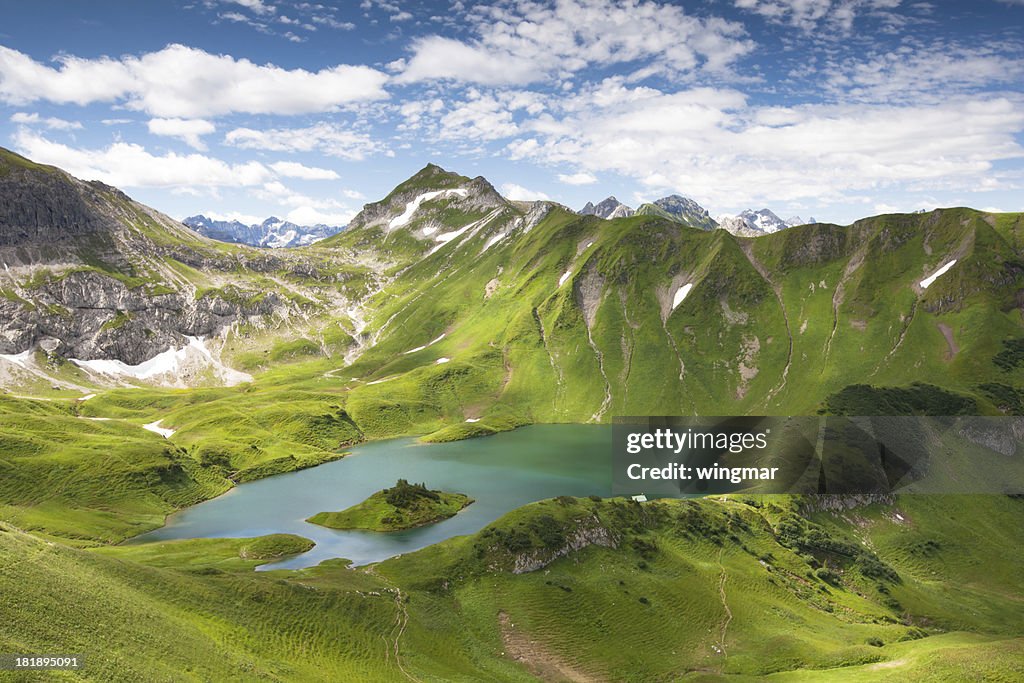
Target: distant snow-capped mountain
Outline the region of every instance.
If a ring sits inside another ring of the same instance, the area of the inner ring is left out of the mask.
[[[582,215],[594,215],[604,219],[610,219],[633,216],[635,212],[632,208],[618,201],[613,195],[595,205],[589,201],[579,212]]]
[[[245,244],[258,247],[275,248],[297,247],[311,244],[342,231],[344,227],[329,226],[321,224],[310,226],[301,226],[272,216],[259,224],[247,225],[237,220],[225,221],[214,220],[201,215],[184,218],[183,223],[203,235],[221,241]]]
[[[719,226],[734,234],[745,236],[754,236],[773,233],[793,226],[816,222],[814,218],[805,221],[797,215],[784,221],[769,209],[764,208],[756,211],[751,209],[741,212],[738,216],[722,215],[717,218]]]

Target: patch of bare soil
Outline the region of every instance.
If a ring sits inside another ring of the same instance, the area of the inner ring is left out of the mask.
[[[575,683],[584,683],[595,682],[601,680],[577,669],[572,665],[549,651],[543,645],[517,629],[507,614],[503,611],[498,614],[499,625],[506,655],[525,666],[533,674],[543,681],[561,683],[567,681]]]
[[[959,351],[959,347],[955,341],[952,329],[947,325],[943,323],[938,323],[937,327],[944,337],[948,346],[948,350],[945,356],[945,360],[950,361],[955,358]]]

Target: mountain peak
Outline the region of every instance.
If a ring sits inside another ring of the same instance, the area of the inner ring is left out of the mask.
[[[813,217],[806,222],[798,216],[794,216],[786,220],[782,220],[777,214],[766,207],[759,210],[746,209],[737,216],[722,216],[718,219],[721,227],[734,234],[745,236],[757,236],[773,233],[791,227],[808,223],[812,224],[816,222]]]
[[[595,205],[589,202],[578,212],[582,215],[594,215],[604,219],[611,219],[632,216],[635,212],[632,208],[620,202],[614,196],[610,196]]]
[[[482,175],[472,179],[454,172],[448,171],[430,162],[421,170],[397,186],[383,200],[366,204],[350,224],[350,228],[356,229],[376,227],[383,227],[386,233],[417,222],[421,211],[430,208],[440,201],[457,204],[464,210],[488,210],[508,203]]]
[[[672,194],[650,203],[646,203],[637,209],[637,214],[644,215],[653,215],[701,229],[706,230],[711,230],[718,226],[716,221],[710,217],[709,212],[693,200],[677,194]]]

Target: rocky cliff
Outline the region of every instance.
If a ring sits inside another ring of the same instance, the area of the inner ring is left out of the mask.
[[[214,337],[236,323],[258,324],[273,317],[298,312],[307,304],[255,280],[268,273],[295,279],[333,280],[306,259],[282,257],[240,247],[225,247],[201,236],[181,224],[102,183],[81,181],[58,169],[37,164],[5,150],[0,152],[0,354],[17,354],[44,346],[51,355],[86,360],[115,360],[134,366],[167,350],[188,345],[188,337]]]

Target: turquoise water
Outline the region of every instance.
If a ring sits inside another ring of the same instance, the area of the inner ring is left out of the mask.
[[[454,536],[474,533],[507,512],[531,502],[557,496],[611,495],[611,427],[591,425],[536,425],[484,438],[441,444],[420,444],[409,438],[364,444],[353,448],[351,456],[324,465],[240,485],[224,495],[172,515],[164,528],[136,537],[132,542],[211,537],[250,537],[273,533],[294,533],[316,541],[316,547],[307,553],[263,568],[295,568],[315,565],[328,558],[346,557],[359,566],[419,549]],[[416,529],[390,533],[332,530],[303,521],[317,512],[342,510],[363,500],[374,492],[393,485],[398,478],[427,483],[428,488],[464,493],[477,501],[451,519]]]

